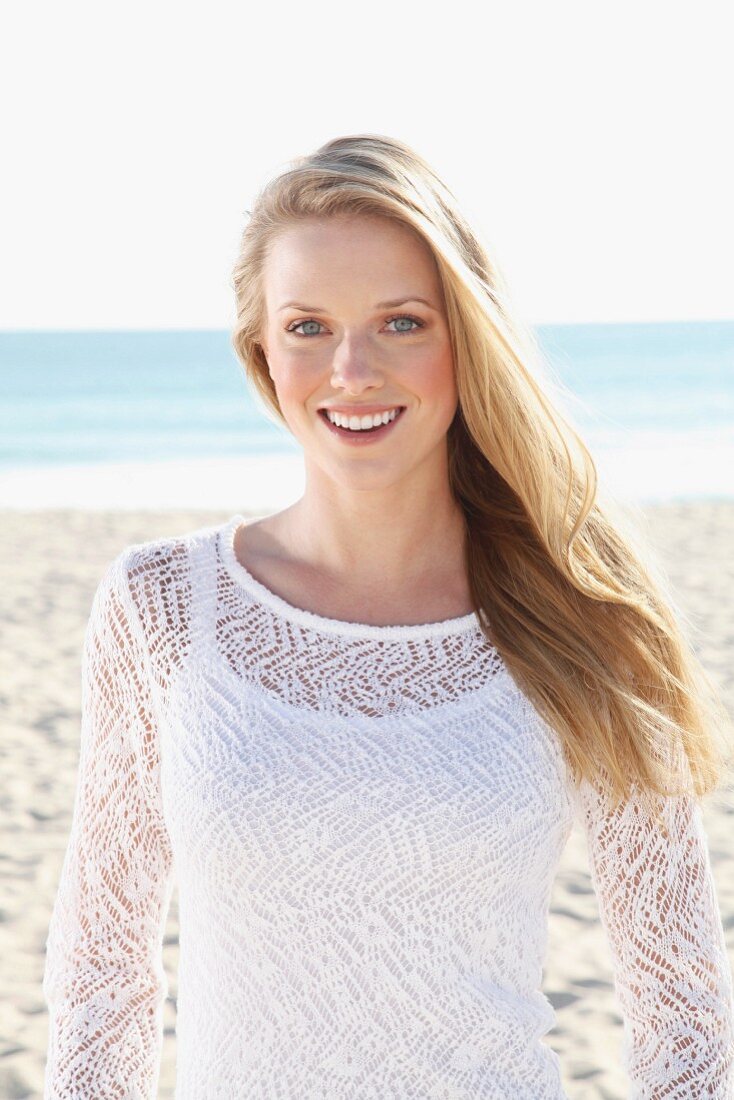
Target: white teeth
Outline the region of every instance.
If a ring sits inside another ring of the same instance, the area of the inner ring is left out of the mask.
[[[332,412],[327,410],[327,416],[330,421],[338,426],[357,431],[362,430],[369,429],[388,422],[394,420],[398,412],[398,408],[397,408],[373,415],[367,415],[360,417],[354,415],[350,417],[337,412]]]

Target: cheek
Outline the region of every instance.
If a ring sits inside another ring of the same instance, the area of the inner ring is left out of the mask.
[[[301,358],[280,355],[269,361],[270,373],[282,404],[292,404],[301,401],[311,393],[318,378],[318,373],[314,368],[313,362],[310,366]]]
[[[444,403],[449,404],[454,404],[457,398],[456,384],[452,358],[449,348],[429,356],[421,363],[419,371],[416,376],[417,388],[419,387],[423,399],[428,400],[437,405]]]

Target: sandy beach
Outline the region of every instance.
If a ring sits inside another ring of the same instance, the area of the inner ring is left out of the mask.
[[[15,1099],[41,1097],[48,1025],[41,988],[45,939],[71,820],[79,746],[81,645],[94,591],[106,564],[127,544],[181,533],[226,519],[238,509],[211,511],[3,511],[0,532],[0,576],[2,754],[0,953],[1,1025],[0,1096]],[[548,954],[542,987],[557,1012],[557,1026],[545,1039],[560,1056],[568,1097],[623,1100],[628,1086],[620,1066],[621,1018],[614,994],[611,963],[589,875],[584,836],[574,827],[559,867],[552,897]],[[680,606],[696,628],[696,646],[704,665],[734,717],[734,501],[648,505],[643,509],[649,538],[657,550]],[[713,871],[732,965],[734,961],[734,786],[730,781],[703,806]],[[178,896],[174,890],[164,945],[164,963],[171,987],[164,1011],[165,1031],[159,1097],[172,1098],[175,1078],[176,975],[178,952]]]

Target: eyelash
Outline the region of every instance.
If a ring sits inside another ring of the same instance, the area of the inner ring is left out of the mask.
[[[296,330],[300,325],[311,322],[319,324],[324,324],[314,318],[305,318],[291,324],[285,331],[292,332],[299,337],[304,338],[310,338],[321,334],[310,334],[298,333]],[[408,319],[414,322],[420,328],[425,327],[425,323],[413,315],[405,314],[401,314],[389,318],[386,322],[388,324],[399,319]],[[409,335],[417,331],[417,329],[412,329],[401,332],[393,332],[389,334],[398,336]]]

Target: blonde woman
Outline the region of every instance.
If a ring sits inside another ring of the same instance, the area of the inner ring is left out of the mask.
[[[362,134],[332,140],[267,183],[251,210],[234,275],[238,319],[233,344],[269,415],[286,425],[304,449],[306,492],[293,506],[255,522],[236,514],[224,524],[128,547],[108,566],[94,599],[85,642],[82,740],[74,818],[48,938],[44,989],[51,1015],[45,1097],[155,1097],[162,1040],[162,936],[174,878],[180,903],[176,1097],[181,1100],[211,1097],[548,1100],[563,1097],[558,1057],[541,1038],[554,1025],[553,1009],[541,991],[549,894],[574,819],[586,829],[594,884],[613,959],[632,1097],[732,1097],[734,1086],[734,1010],[730,972],[701,815],[700,798],[720,784],[729,760],[725,713],[692,651],[660,578],[616,509],[598,493],[591,454],[552,399],[532,340],[513,316],[499,273],[431,167],[403,142]]]

